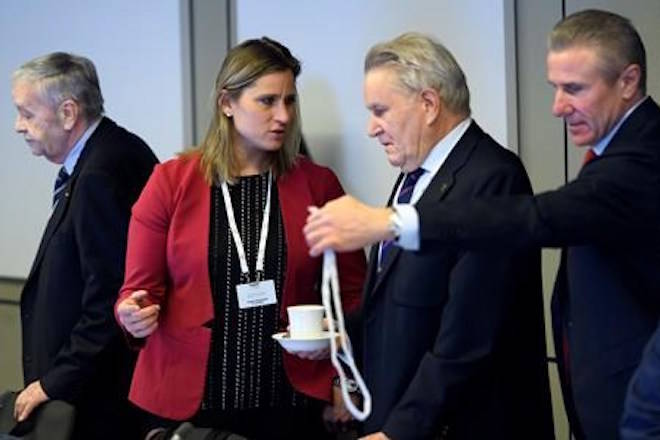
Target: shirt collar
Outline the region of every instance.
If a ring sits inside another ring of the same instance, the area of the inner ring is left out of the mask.
[[[472,121],[472,117],[468,117],[457,125],[432,148],[421,166],[425,170],[432,176],[435,175],[455,146],[467,130]]]
[[[609,144],[611,140],[618,131],[620,127],[630,115],[635,110],[649,97],[646,96],[641,99],[629,109],[605,137],[604,137],[596,144],[591,148],[598,156],[602,155],[605,150]]]
[[[87,141],[91,136],[100,123],[102,118],[99,118],[90,124],[83,134],[76,142],[74,146],[68,154],[63,164],[64,167],[67,173],[70,175],[72,174],[76,164],[85,146]]]

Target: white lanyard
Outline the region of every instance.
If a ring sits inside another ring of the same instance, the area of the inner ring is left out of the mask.
[[[242,275],[246,281],[250,281],[249,276],[249,269],[243,243],[240,236],[236,223],[227,183],[224,180],[221,184],[227,218],[233,239],[235,243],[240,265]],[[258,250],[256,265],[256,277],[255,281],[259,281],[264,274],[264,270],[265,250],[268,233],[269,223],[272,180],[272,173],[269,169],[268,178],[268,186],[260,236]]]
[[[335,253],[331,250],[325,250],[324,255],[322,274],[322,300],[329,325],[328,326],[331,351],[330,355],[331,361],[340,378],[340,386],[344,402],[349,412],[359,421],[363,421],[371,414],[371,395],[363,379],[358,370],[353,357],[350,342],[346,335],[339,286],[338,274]],[[354,404],[347,389],[347,377],[340,360],[348,366],[363,398],[363,407],[360,411]],[[341,339],[342,352],[338,354],[336,335]],[[332,323],[337,323],[337,332],[335,327]],[[336,318],[332,312],[336,310]]]

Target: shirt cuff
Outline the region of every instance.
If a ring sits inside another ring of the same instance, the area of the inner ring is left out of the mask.
[[[419,216],[414,206],[410,204],[394,205],[394,218],[399,234],[395,241],[397,245],[406,250],[415,251],[419,250]]]

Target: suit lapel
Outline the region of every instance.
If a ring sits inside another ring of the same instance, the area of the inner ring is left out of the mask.
[[[50,240],[57,229],[69,207],[70,198],[73,181],[73,176],[66,184],[63,195],[52,212],[45,229],[31,270],[28,278],[30,278],[36,270],[42,260]]]
[[[417,210],[422,210],[431,207],[445,198],[455,184],[458,172],[465,166],[481,138],[485,135],[476,122],[472,122],[464,134],[453,149],[434,177],[430,185],[416,204]]]
[[[375,286],[379,279],[378,266],[378,251],[379,243],[375,243],[371,248],[369,254],[369,263],[365,282],[363,292],[363,304],[367,303],[375,290]]]
[[[431,181],[421,197],[415,205],[418,211],[429,209],[446,197],[454,185],[458,171],[463,168],[477,144],[484,134],[476,122],[472,122]],[[375,294],[403,251],[399,246],[393,246],[389,251],[380,271],[377,270],[378,257],[377,244],[376,251],[372,253],[373,263],[370,264],[370,279],[374,276],[373,287],[370,291]],[[391,207],[395,191],[403,175],[399,175],[387,205]]]
[[[364,290],[367,292],[367,299],[380,283],[386,270],[394,259],[394,255],[399,253],[400,249],[398,246],[394,246],[388,251],[386,260],[382,264],[383,269],[380,271],[378,270],[379,264],[379,250],[381,243],[379,242],[372,245],[369,258],[369,269],[366,282],[367,289]],[[404,173],[400,173],[396,180],[389,197],[386,206],[392,206],[396,190],[404,177]]]

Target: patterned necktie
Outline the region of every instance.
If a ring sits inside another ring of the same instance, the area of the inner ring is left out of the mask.
[[[407,174],[401,187],[397,199],[397,204],[406,204],[410,203],[415,185],[418,180],[425,171],[425,170],[421,167]],[[385,259],[387,254],[394,242],[394,240],[384,240],[381,245],[381,249],[380,266]]]
[[[52,207],[55,208],[55,207],[63,195],[64,193],[64,189],[68,180],[70,176],[66,171],[65,167],[61,167],[58,173],[54,186]]]

